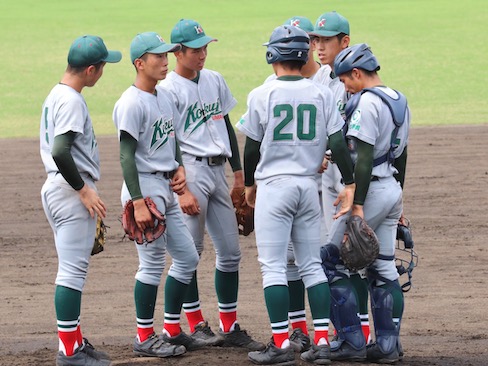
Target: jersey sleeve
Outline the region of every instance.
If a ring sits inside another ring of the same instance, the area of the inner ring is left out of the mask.
[[[54,129],[54,136],[58,136],[66,133],[70,131],[83,134],[85,122],[87,118],[87,110],[86,106],[82,100],[71,98],[65,99],[60,103],[59,107],[56,111],[56,116],[53,117],[56,122]]]
[[[124,131],[131,135],[137,142],[139,139],[139,132],[141,128],[141,124],[144,120],[143,111],[140,105],[131,101],[129,98],[122,98],[115,104],[113,115],[113,119],[117,128],[120,139],[120,131]]]
[[[225,80],[222,75],[218,74],[219,75],[220,83],[220,94],[222,109],[222,113],[224,116],[230,113],[231,110],[236,106],[237,102],[237,101],[232,94]]]
[[[354,137],[369,144],[374,146],[379,135],[379,127],[377,122],[379,118],[379,114],[378,103],[383,103],[380,98],[370,93],[363,93],[356,109],[352,114],[349,121],[347,136]]]
[[[255,89],[249,94],[247,103],[248,107],[247,110],[236,125],[236,128],[242,132],[248,137],[255,141],[261,142],[263,138],[264,134],[264,130],[262,124],[264,110],[264,106],[259,102],[260,100],[259,95]]]

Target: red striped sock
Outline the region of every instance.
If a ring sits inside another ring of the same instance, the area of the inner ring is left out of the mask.
[[[329,344],[328,337],[328,330],[315,330],[314,339],[314,343],[319,346],[321,339],[324,339],[327,344]]]
[[[298,321],[296,322],[291,322],[291,325],[293,330],[298,328],[302,330],[302,332],[306,335],[308,335],[308,330],[306,321]]]
[[[284,333],[273,333],[273,338],[275,345],[277,348],[281,348],[284,342],[289,339],[288,331]]]
[[[190,332],[194,332],[195,328],[195,326],[199,324],[204,322],[203,314],[202,313],[200,309],[198,309],[198,310],[190,312],[189,312],[185,310],[185,312],[188,322],[188,324],[190,328]]]

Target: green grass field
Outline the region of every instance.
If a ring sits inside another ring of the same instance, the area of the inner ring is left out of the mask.
[[[322,12],[336,10],[350,20],[352,43],[368,42],[383,67],[380,74],[385,84],[402,91],[408,97],[413,116],[413,125],[488,123],[488,88],[484,85],[488,78],[485,58],[488,48],[485,37],[488,32],[488,17],[485,0],[332,0],[328,1],[214,0],[162,0],[118,1],[18,0],[2,2],[0,6],[1,43],[0,76],[2,87],[0,97],[0,137],[33,137],[38,135],[40,114],[43,101],[54,84],[60,80],[66,66],[67,52],[72,41],[81,34],[96,34],[103,38],[109,49],[120,49],[125,57],[120,64],[107,65],[103,77],[94,88],[86,88],[83,93],[87,101],[97,134],[111,134],[116,132],[111,117],[113,106],[120,95],[133,81],[135,73],[129,59],[129,43],[138,32],[157,31],[168,41],[171,28],[181,17],[199,20],[208,35],[218,38],[219,42],[210,44],[206,66],[223,74],[239,104],[231,113],[232,121],[237,121],[246,108],[246,98],[249,91],[260,84],[272,71],[265,61],[265,49],[261,44],[267,41],[272,30],[293,15],[307,16],[314,22]],[[170,56],[170,69],[174,64],[174,59]]]

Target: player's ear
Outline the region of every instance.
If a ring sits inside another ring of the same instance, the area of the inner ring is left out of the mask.
[[[349,35],[345,35],[341,40],[341,45],[342,49],[344,49],[348,47],[349,47],[350,41],[350,37]]]

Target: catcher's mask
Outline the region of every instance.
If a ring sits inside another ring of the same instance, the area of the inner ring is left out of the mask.
[[[414,244],[409,220],[405,218],[407,225],[403,225],[399,224],[397,227],[397,240],[395,254],[395,262],[397,270],[400,276],[399,279],[401,283],[402,275],[406,274],[405,282],[401,286],[403,292],[408,292],[412,286],[412,275],[413,269],[418,265],[418,256],[414,249]]]

